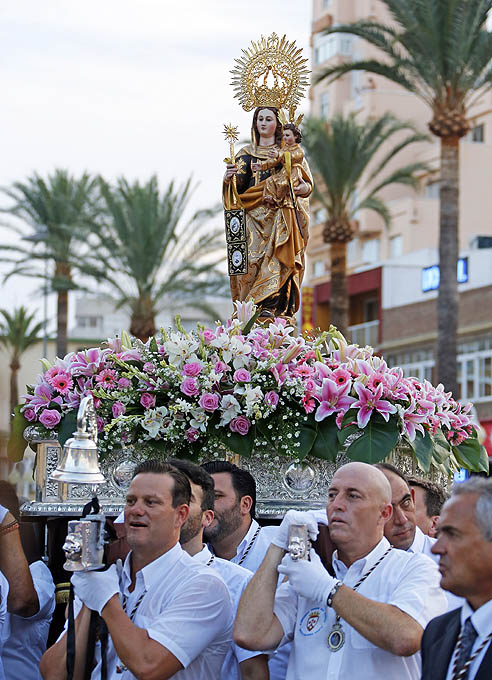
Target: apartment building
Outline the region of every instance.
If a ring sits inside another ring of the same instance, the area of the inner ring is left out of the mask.
[[[356,215],[357,226],[356,237],[348,245],[347,255],[350,331],[353,341],[374,346],[385,356],[390,364],[402,366],[407,374],[434,379],[434,348],[436,340],[436,300],[439,281],[438,253],[439,215],[439,140],[409,147],[394,161],[401,165],[424,159],[432,169],[422,179],[420,192],[402,186],[387,188],[383,196],[392,212],[392,226],[387,230],[378,217],[365,210]],[[457,272],[460,294],[458,378],[461,399],[475,401],[478,416],[487,434],[485,444],[492,456],[492,222],[488,200],[490,169],[492,165],[492,93],[487,93],[471,112],[472,127],[468,137],[461,141],[460,190],[460,259]],[[355,71],[329,85],[324,81],[310,88],[310,115],[326,119],[337,113],[356,112],[359,119],[379,116],[388,111],[405,120],[411,120],[424,132],[431,117],[428,108],[413,95],[383,78]],[[341,34],[325,35],[323,31],[330,26],[363,18],[389,21],[387,10],[381,0],[313,0],[311,44],[312,69],[314,74],[331,63],[346,59],[368,58],[375,53],[375,49],[355,37]],[[313,202],[311,235],[307,251],[307,264],[303,295],[303,325],[328,328],[330,320],[330,291],[329,246],[323,242],[322,229],[326,216],[323,208]]]

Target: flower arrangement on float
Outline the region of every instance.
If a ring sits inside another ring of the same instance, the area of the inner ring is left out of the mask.
[[[401,368],[392,368],[370,348],[349,344],[334,327],[316,337],[294,336],[294,329],[281,318],[264,325],[256,324],[258,313],[252,303],[236,303],[237,317],[211,329],[198,324],[197,331],[187,332],[176,319],[176,330],[163,330],[143,344],[125,333],[97,348],[72,353],[51,363],[42,360],[44,371],[24,396],[25,402],[16,409],[17,433],[30,423],[46,434],[56,431],[62,445],[75,429],[76,412],[81,399],[90,393],[94,397],[99,434],[98,448],[101,459],[117,448],[129,445],[137,450],[191,458],[214,455],[220,445],[237,454],[248,456],[255,452],[290,456],[300,461],[308,455],[333,462],[342,449],[350,459],[372,463],[385,459],[400,441],[409,444],[422,470],[428,472],[432,465],[448,472],[464,467],[471,470],[488,470],[488,459],[470,415],[471,404],[461,405],[442,386],[404,376]]]

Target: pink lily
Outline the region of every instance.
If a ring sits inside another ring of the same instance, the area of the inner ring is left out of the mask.
[[[387,422],[391,414],[396,412],[396,407],[388,401],[381,399],[383,388],[380,384],[375,393],[363,386],[360,382],[355,382],[354,388],[360,400],[354,402],[350,408],[358,408],[357,419],[358,425],[360,429],[365,428],[374,410],[378,411]]]
[[[339,388],[335,382],[328,378],[324,378],[321,391],[321,402],[315,414],[315,419],[318,423],[335,412],[341,411],[346,412],[351,406],[356,401],[354,397],[346,396],[351,385],[347,384]]]

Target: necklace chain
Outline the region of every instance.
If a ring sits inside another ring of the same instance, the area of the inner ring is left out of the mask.
[[[342,628],[340,615],[336,612],[336,618],[331,631],[328,637],[328,645],[333,652],[338,651],[344,644],[345,635]],[[359,587],[370,575],[375,570],[392,549],[391,545],[380,558],[375,563],[357,582],[351,589],[355,592]]]
[[[144,590],[139,597],[129,616],[130,620],[133,622],[134,618],[139,607],[146,593],[146,590]],[[121,674],[128,669],[125,664],[119,662],[116,666],[115,671],[117,674]],[[127,611],[127,606],[128,598],[125,593],[123,596],[123,600],[122,607],[126,614]]]
[[[241,566],[251,549],[261,529],[261,526],[258,526],[250,542],[246,548],[240,560],[237,564]]]

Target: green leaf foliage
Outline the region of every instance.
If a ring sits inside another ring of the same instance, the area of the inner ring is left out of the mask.
[[[252,426],[245,436],[235,432],[230,432],[230,434],[224,430],[217,430],[215,434],[226,447],[236,454],[247,457],[251,456],[253,451],[256,433],[256,426]]]
[[[460,466],[475,472],[484,471],[488,472],[488,459],[487,462],[487,467],[483,468],[485,462],[482,458],[482,447],[476,438],[468,438],[462,442],[459,446],[453,446],[452,449],[455,456]]]
[[[66,441],[73,436],[74,433],[77,429],[77,413],[74,409],[73,411],[69,411],[63,416],[59,426],[58,433],[58,438],[59,444],[63,447]]]
[[[310,454],[317,436],[317,430],[312,424],[304,423],[299,426],[300,435],[297,441],[301,445],[295,449],[295,455],[301,460]]]
[[[425,473],[429,472],[431,464],[433,451],[433,443],[428,431],[425,431],[425,435],[423,435],[417,431],[415,439],[410,442],[410,444],[414,452],[418,462],[421,468]]]
[[[335,421],[335,416],[332,415],[317,424],[317,435],[313,445],[310,451],[310,455],[327,461],[334,462],[340,449],[340,444],[338,438],[338,428]]]
[[[14,408],[14,416],[12,421],[10,437],[8,442],[7,451],[8,459],[14,463],[22,460],[28,444],[27,443],[23,436],[25,428],[29,425],[29,423],[20,410],[22,406],[21,403]]]
[[[397,419],[391,417],[388,423],[381,423],[371,419],[363,430],[363,434],[350,445],[346,452],[348,457],[353,460],[373,464],[379,462],[387,457],[399,441],[400,436]]]

